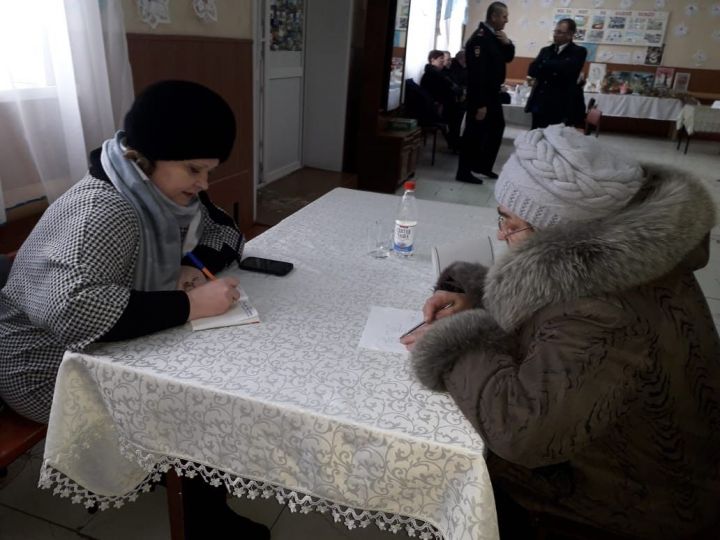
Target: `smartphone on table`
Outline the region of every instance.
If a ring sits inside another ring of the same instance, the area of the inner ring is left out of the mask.
[[[250,271],[275,275],[279,276],[283,276],[289,273],[294,268],[293,263],[256,257],[248,257],[240,261],[239,268]]]

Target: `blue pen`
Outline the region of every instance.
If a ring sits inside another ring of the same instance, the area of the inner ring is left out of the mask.
[[[217,279],[197,257],[191,252],[186,252],[186,256],[208,279],[213,280]]]

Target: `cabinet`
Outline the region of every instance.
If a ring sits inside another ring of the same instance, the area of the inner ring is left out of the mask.
[[[394,193],[403,182],[414,175],[420,150],[422,145],[422,133],[420,127],[407,131],[378,131],[367,143],[365,157],[359,166],[359,189],[388,193]]]
[[[414,174],[422,139],[420,128],[407,131],[393,131],[385,130],[387,111],[399,105],[405,49],[405,31],[400,32],[401,38],[396,39],[396,21],[407,20],[410,4],[409,0],[367,0],[364,37],[362,78],[357,81],[360,91],[358,113],[358,145],[357,160],[358,184],[360,189],[389,193],[393,193],[402,182]]]

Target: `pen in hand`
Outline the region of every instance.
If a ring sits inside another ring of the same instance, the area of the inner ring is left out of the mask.
[[[428,323],[426,321],[422,321],[422,322],[416,325],[410,329],[402,335],[401,335],[399,339],[401,339],[416,331],[417,330]],[[438,311],[440,311],[444,310],[453,306],[455,304],[452,302],[449,303],[441,307]]]
[[[197,268],[210,280],[215,280],[217,279],[213,273],[209,271],[205,265],[191,252],[187,252],[186,256],[193,264]]]

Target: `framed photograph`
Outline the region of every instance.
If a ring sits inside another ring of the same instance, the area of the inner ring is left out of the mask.
[[[591,28],[594,30],[600,30],[604,29],[605,25],[605,16],[603,15],[594,15],[592,18]]]
[[[663,55],[664,46],[657,47],[648,47],[646,52],[645,65],[653,65],[657,66],[661,64]]]
[[[656,69],[655,75],[654,86],[657,87],[669,88],[672,86],[672,82],[674,74],[674,68],[661,66]]]
[[[688,91],[690,76],[691,74],[687,72],[679,72],[675,74],[675,78],[672,87],[673,90],[681,92],[686,92]]]
[[[589,92],[600,92],[602,87],[603,82],[606,76],[607,65],[603,63],[590,63],[588,72],[587,81],[584,89]]]
[[[621,17],[613,16],[615,17],[610,17],[609,26],[610,29],[625,29],[627,20],[625,17]]]

